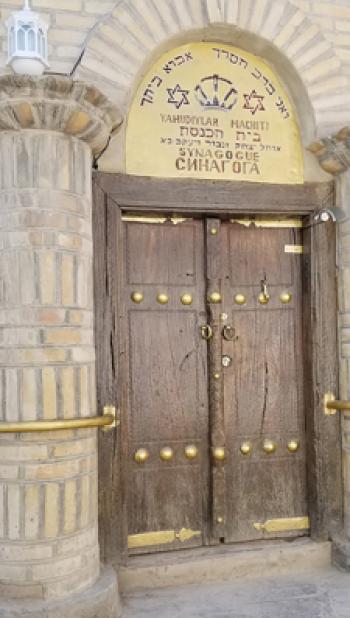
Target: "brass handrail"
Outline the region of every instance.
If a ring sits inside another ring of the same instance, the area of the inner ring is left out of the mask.
[[[324,412],[326,416],[330,416],[335,415],[337,411],[350,411],[350,401],[342,400],[337,400],[333,393],[326,393],[324,396]]]
[[[104,408],[103,415],[92,417],[58,420],[38,421],[10,422],[0,422],[0,433],[19,433],[42,432],[56,431],[73,429],[92,428],[96,428],[100,427],[105,431],[111,430],[120,424],[116,417],[116,409],[112,406],[105,406]]]

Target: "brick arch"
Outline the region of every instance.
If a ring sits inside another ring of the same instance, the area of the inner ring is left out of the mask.
[[[343,110],[342,95],[333,86],[333,74],[339,70],[341,62],[335,53],[330,42],[326,40],[319,26],[311,22],[307,15],[290,1],[270,0],[181,0],[123,0],[118,2],[110,15],[99,24],[87,41],[84,56],[76,72],[76,77],[98,84],[119,106],[125,114],[133,92],[143,73],[162,52],[193,39],[213,38],[245,48],[264,57],[273,64],[290,89],[292,98],[299,109],[299,118],[308,116],[308,127],[302,127],[305,141],[313,138],[315,126],[321,135],[331,125],[337,126],[337,117],[339,110]]]

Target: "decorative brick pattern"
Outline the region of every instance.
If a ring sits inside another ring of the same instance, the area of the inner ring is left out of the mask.
[[[65,419],[96,415],[92,289],[91,148],[98,136],[98,125],[108,134],[116,116],[114,110],[110,117],[105,99],[97,92],[66,80],[3,79],[4,89],[0,91],[0,129],[0,152],[6,164],[0,168],[0,420],[8,421]],[[97,453],[96,430],[88,430],[26,434],[1,434],[0,439],[0,596],[3,589],[7,596],[45,598],[69,595],[94,583],[99,574],[99,552],[97,536]],[[29,93],[32,110],[40,110],[32,129],[19,130],[21,126],[11,127],[8,112],[11,106],[26,100],[25,90]],[[80,139],[67,133],[74,133],[74,113],[82,107],[92,115],[87,117],[92,131]],[[99,110],[99,99],[105,109]],[[96,105],[96,117],[91,104]],[[74,9],[74,0],[68,4]],[[50,92],[46,102],[45,92]]]
[[[64,418],[93,414],[95,410],[92,400],[81,388],[81,384],[91,383],[94,352],[93,346],[91,276],[92,253],[90,212],[86,208],[90,195],[76,193],[77,200],[84,199],[84,211],[77,216],[67,215],[63,201],[63,209],[57,184],[53,195],[50,190],[45,191],[45,211],[41,200],[34,201],[35,186],[40,183],[41,165],[39,161],[31,176],[32,182],[26,188],[33,202],[20,204],[13,179],[12,196],[8,180],[0,185],[1,219],[0,243],[3,248],[0,264],[0,276],[3,293],[0,305],[1,317],[0,355],[8,359],[7,367],[1,370],[2,402],[0,413],[3,419],[10,420],[33,420],[37,418]],[[75,159],[71,177],[80,169],[82,175],[89,175],[84,143],[74,141]],[[11,139],[16,149],[29,151],[33,144],[33,140],[48,144],[50,136],[32,134]],[[90,359],[87,364],[78,360],[72,365],[71,360],[75,346]],[[51,156],[47,158],[46,174],[50,174],[50,167],[60,167],[57,159]],[[72,177],[69,181],[70,198],[81,188]],[[52,144],[55,150],[59,141],[71,142],[73,138],[57,136]],[[36,235],[40,230],[45,230],[38,251]],[[22,315],[25,306],[29,320]],[[70,233],[72,226],[78,231],[74,234]],[[9,412],[6,404],[12,399]],[[17,309],[20,315],[16,318]]]
[[[188,40],[186,32],[218,24],[227,24],[260,36],[273,43],[290,62],[300,77],[309,96],[316,115],[316,126],[320,135],[330,128],[339,128],[342,121],[339,113],[347,114],[347,104],[340,99],[331,99],[326,95],[330,90],[328,83],[336,73],[341,79],[333,83],[331,92],[341,94],[343,88],[349,86],[350,62],[350,34],[344,24],[350,9],[340,3],[294,0],[198,0],[165,3],[161,0],[124,0],[106,3],[107,11],[103,18],[97,18],[93,34],[88,36],[80,49],[84,48],[85,52],[75,74],[86,81],[96,84],[126,112],[130,98],[130,92],[135,88],[137,77],[144,65],[145,58],[154,56],[159,45],[165,46],[170,37],[178,36],[184,41]],[[75,44],[76,32],[84,32],[74,17],[71,22],[71,45]],[[82,17],[89,17],[89,11],[94,3],[85,3]],[[64,39],[66,31],[63,26],[60,35]],[[232,30],[232,43],[236,35]],[[60,31],[55,27],[54,36]],[[62,39],[62,50],[65,43]]]
[[[58,5],[55,0],[32,0],[33,7],[43,13],[52,26],[49,32],[49,52],[52,72],[71,73],[78,62],[81,52],[85,50],[81,63],[75,72],[75,76],[98,86],[126,111],[131,91],[147,57],[153,56],[157,47],[166,45],[171,36],[186,37],[186,31],[201,29],[213,24],[228,24],[257,35],[271,42],[288,58],[303,82],[316,114],[316,126],[319,134],[336,130],[346,123],[347,103],[339,99],[328,99],[327,92],[342,94],[350,84],[350,31],[349,27],[350,7],[338,0],[192,0],[188,2],[181,0],[166,2],[161,0],[62,0]],[[3,22],[14,8],[20,8],[21,0],[6,0],[0,3],[2,23],[0,27],[0,36],[5,34]],[[6,38],[4,35],[0,52],[0,72],[6,72]],[[235,35],[233,30],[231,39],[234,44]],[[340,79],[334,82],[335,72]]]

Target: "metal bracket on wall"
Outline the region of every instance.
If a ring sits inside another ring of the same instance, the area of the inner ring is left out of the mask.
[[[109,416],[113,416],[114,418],[114,422],[109,425],[104,426],[102,430],[104,431],[102,432],[108,432],[119,426],[120,426],[120,419],[118,414],[117,416],[117,412],[115,406],[110,405],[106,405],[103,409],[103,415],[108,417]]]
[[[327,416],[331,416],[335,415],[339,411],[350,411],[350,401],[342,400],[337,400],[334,394],[328,391],[324,396],[324,414]]]

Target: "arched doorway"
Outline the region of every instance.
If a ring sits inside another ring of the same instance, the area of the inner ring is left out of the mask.
[[[333,390],[336,383],[336,340],[323,315],[335,317],[335,242],[332,224],[317,224],[312,213],[332,204],[332,186],[304,184],[301,148],[294,109],[283,86],[262,60],[232,47],[198,43],[163,56],[141,82],[129,114],[126,137],[126,175],[95,175],[96,323],[99,397],[102,404],[117,403],[121,424],[117,439],[101,437],[100,497],[102,542],[105,555],[116,562],[123,556],[206,545],[305,535],[326,539],[340,514],[341,488],[337,425],[328,428],[322,415],[321,391]]]

